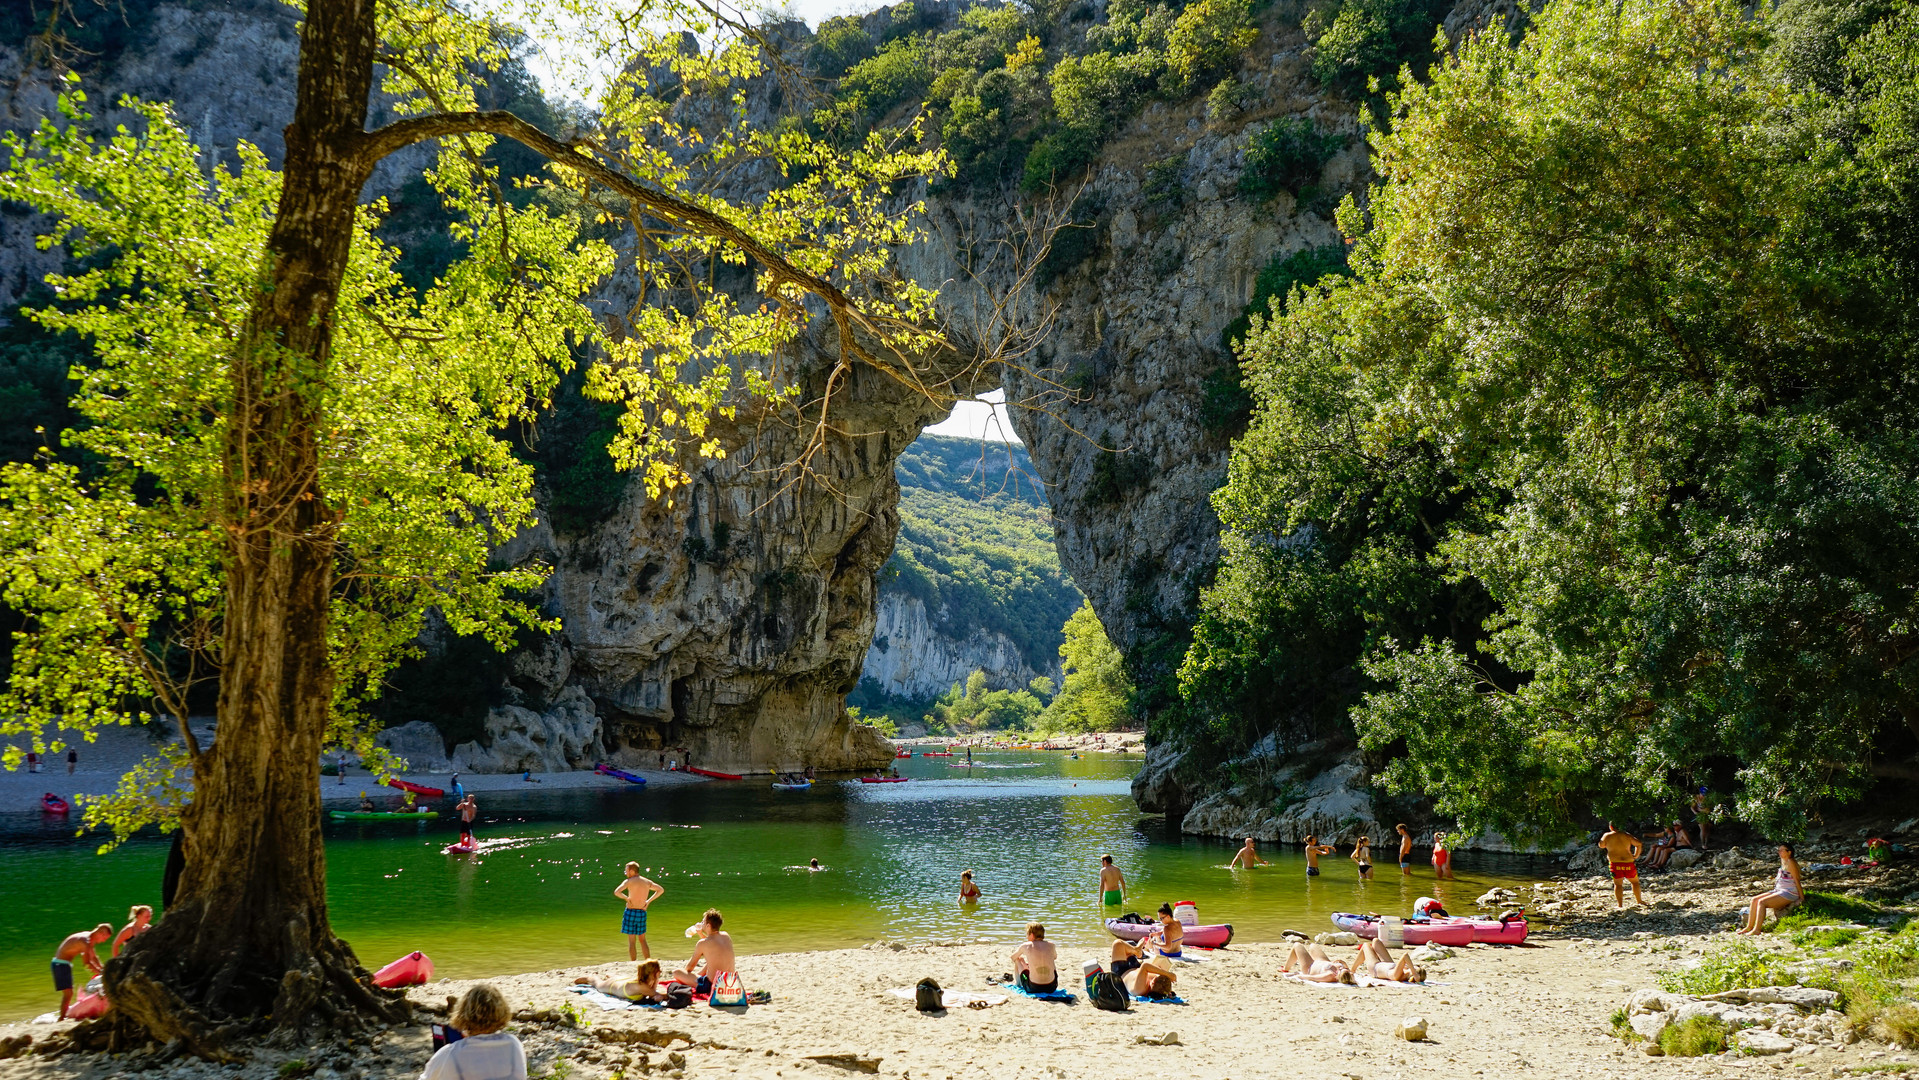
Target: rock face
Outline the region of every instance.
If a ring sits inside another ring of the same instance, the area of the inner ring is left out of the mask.
[[[882,588],[878,601],[875,636],[864,660],[862,678],[875,680],[886,694],[896,698],[929,699],[964,681],[975,670],[983,672],[991,689],[1021,689],[1039,675],[1058,677],[1058,670],[1036,671],[1027,663],[1011,637],[978,629],[965,638],[954,638],[938,630],[933,615],[918,597]]]
[[[590,700],[578,686],[564,686],[559,699],[541,713],[522,706],[501,706],[490,710],[485,720],[486,740],[459,744],[451,754],[450,770],[480,773],[512,773],[526,771],[563,771],[590,767],[607,756],[603,738],[603,724]]]

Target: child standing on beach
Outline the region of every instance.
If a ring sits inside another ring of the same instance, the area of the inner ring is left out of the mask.
[[[622,932],[629,937],[629,958],[636,961],[643,956],[650,958],[650,950],[646,939],[648,906],[664,892],[663,888],[640,874],[640,867],[635,861],[625,865],[625,880],[614,891],[615,896],[624,900],[626,905],[622,921]]]

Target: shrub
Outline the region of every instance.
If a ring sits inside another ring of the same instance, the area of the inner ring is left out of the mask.
[[[874,42],[856,17],[840,16],[825,20],[820,25],[811,50],[811,58],[816,71],[824,78],[839,78],[856,65],[872,56],[875,51]]]
[[[1665,991],[1699,996],[1737,988],[1789,984],[1799,980],[1786,969],[1786,961],[1777,955],[1762,952],[1746,942],[1737,942],[1708,952],[1694,968],[1659,972],[1658,981]]]
[[[1076,203],[1068,223],[1055,233],[1034,275],[1036,288],[1044,289],[1089,258],[1096,254],[1102,241],[1103,225],[1100,216],[1104,208],[1103,201],[1096,196],[1082,196]]]
[[[1271,122],[1255,134],[1247,147],[1238,187],[1240,194],[1261,200],[1270,198],[1287,190],[1297,196],[1307,187],[1316,184],[1322,169],[1345,142],[1343,136],[1321,132],[1311,120],[1303,117],[1290,117]]]
[[[1224,122],[1234,118],[1259,99],[1257,87],[1241,82],[1237,77],[1229,75],[1218,83],[1208,95],[1206,109],[1207,118],[1214,122]]]
[[[841,98],[858,112],[872,119],[883,117],[899,106],[920,96],[930,85],[924,46],[917,38],[902,38],[890,42],[876,54],[853,67],[841,82]]]
[[[1669,1025],[1659,1034],[1659,1045],[1668,1057],[1694,1057],[1720,1053],[1727,1049],[1727,1040],[1732,1031],[1722,1020],[1708,1016],[1696,1016],[1687,1020]]]
[[[1315,45],[1312,73],[1326,88],[1355,97],[1368,90],[1371,79],[1379,78],[1385,89],[1397,84],[1396,74],[1402,64],[1412,64],[1417,78],[1431,62],[1433,32],[1443,10],[1432,0],[1344,0],[1329,22],[1311,15],[1304,26]]]
[[[1229,358],[1225,364],[1207,373],[1202,383],[1202,398],[1199,418],[1202,426],[1209,434],[1231,436],[1241,433],[1251,419],[1254,402],[1243,381],[1243,373],[1236,359]]]
[[[1182,177],[1188,157],[1188,153],[1181,153],[1147,163],[1141,194],[1149,208],[1159,211],[1176,211],[1184,202],[1186,190]]]
[[[1250,23],[1250,0],[1196,0],[1179,15],[1167,36],[1166,70],[1161,80],[1162,89],[1171,97],[1184,96],[1210,79],[1226,72],[1236,65],[1242,53],[1257,37],[1257,31]]]

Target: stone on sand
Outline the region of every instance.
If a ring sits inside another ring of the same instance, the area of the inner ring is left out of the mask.
[[[1427,1038],[1428,1028],[1428,1021],[1422,1016],[1410,1016],[1403,1019],[1395,1030],[1395,1036],[1406,1041],[1413,1042],[1422,1041]]]
[[[1796,1044],[1793,1040],[1762,1028],[1752,1028],[1735,1032],[1730,1041],[1735,1048],[1747,1053],[1757,1055],[1771,1055],[1791,1052]]]

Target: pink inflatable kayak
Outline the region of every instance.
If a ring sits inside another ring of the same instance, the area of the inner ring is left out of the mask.
[[[423,952],[414,951],[385,966],[373,974],[374,985],[386,988],[425,984],[431,980],[433,973],[433,963]]]
[[[1478,919],[1463,917],[1442,917],[1432,921],[1436,923],[1471,926],[1473,932],[1473,942],[1478,943],[1515,945],[1525,942],[1530,926],[1524,916],[1502,920]]]
[[[1232,939],[1233,927],[1229,923],[1185,927],[1181,946],[1212,949],[1226,947]],[[1106,929],[1116,937],[1136,943],[1160,927],[1160,922],[1138,923],[1122,922],[1116,919],[1107,919],[1105,923]]]
[[[1420,922],[1408,920],[1403,923],[1405,944],[1411,946],[1429,943],[1450,946],[1465,946],[1474,941],[1474,928],[1470,925],[1450,923]],[[1330,917],[1335,926],[1364,938],[1377,938],[1378,920],[1376,916],[1360,915],[1352,913],[1336,913]]]
[[[87,989],[79,992],[69,1006],[67,1015],[69,1019],[82,1020],[95,1018],[103,1015],[111,1009],[111,1004],[104,994]]]

